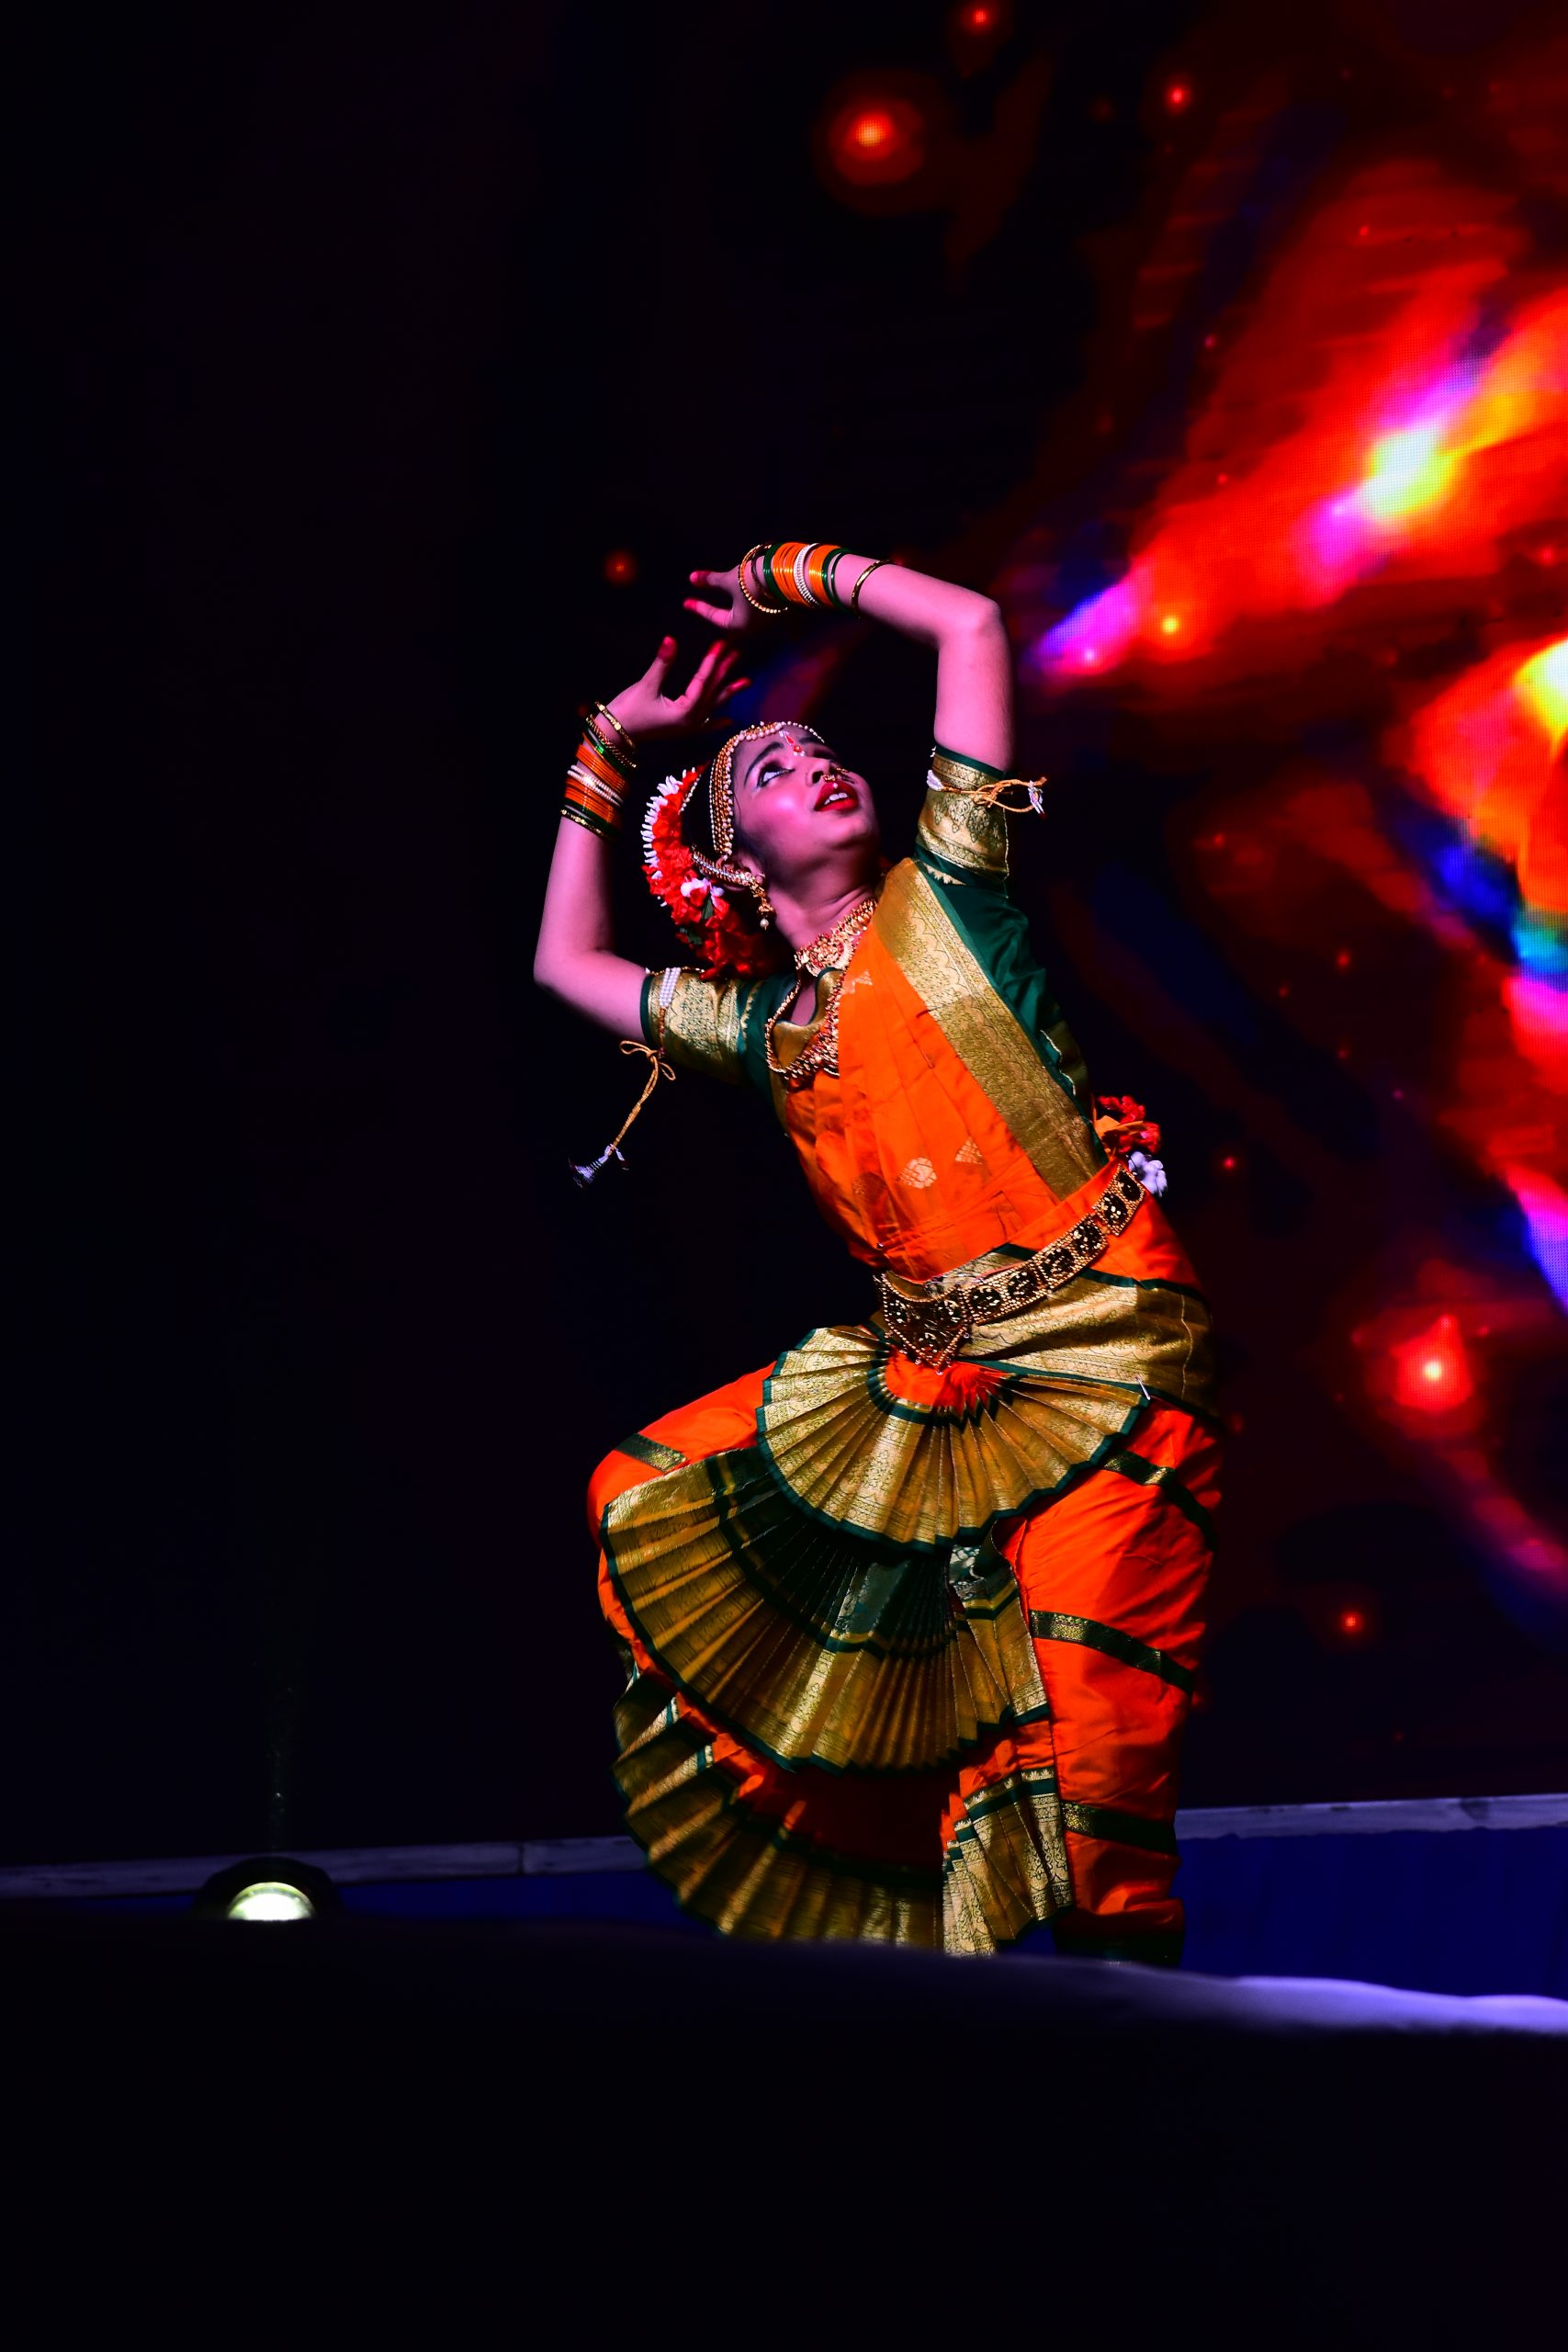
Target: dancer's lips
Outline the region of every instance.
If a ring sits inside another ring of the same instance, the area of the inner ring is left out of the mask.
[[[818,812],[833,807],[853,809],[858,807],[858,796],[853,787],[845,779],[830,778],[824,786],[814,802],[814,809]]]

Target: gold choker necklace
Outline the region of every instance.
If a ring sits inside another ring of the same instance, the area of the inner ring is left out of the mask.
[[[859,935],[874,914],[877,899],[874,894],[854,904],[832,927],[794,953],[796,968],[815,978],[848,963]]]
[[[781,1065],[774,1051],[774,1032],[792,1001],[788,997],[768,1020],[764,1032],[764,1054],[769,1069],[790,1091],[809,1083],[818,1071],[837,1077],[837,1034],[840,992],[836,986],[817,1024],[792,1062]],[[847,965],[876,907],[874,894],[857,903],[833,926],[794,955],[796,969],[816,978]]]

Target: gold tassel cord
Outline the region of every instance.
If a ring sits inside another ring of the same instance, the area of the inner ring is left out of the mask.
[[[619,1146],[648,1102],[661,1078],[673,1081],[678,1073],[664,1057],[660,1049],[637,1040],[621,1039],[620,1049],[624,1055],[646,1057],[650,1066],[641,1092],[607,1148],[594,1159],[585,1164],[570,1163],[575,1182],[581,1188],[587,1188],[612,1159],[623,1166],[626,1165]]]
[[[1036,779],[1007,778],[989,781],[973,789],[972,797],[985,805],[998,808],[1008,813],[1043,815],[1043,788],[1048,779],[1041,777]],[[1021,801],[1010,801],[1004,796],[1010,792],[1018,792],[1024,796]]]

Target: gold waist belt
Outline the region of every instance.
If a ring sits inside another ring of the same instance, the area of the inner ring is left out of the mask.
[[[902,1351],[933,1370],[946,1366],[976,1328],[1023,1312],[1066,1285],[1102,1255],[1113,1238],[1125,1230],[1145,1196],[1144,1186],[1127,1166],[1119,1165],[1094,1208],[1068,1231],[1025,1260],[982,1277],[944,1275],[914,1288],[884,1272],[877,1276],[887,1338]]]

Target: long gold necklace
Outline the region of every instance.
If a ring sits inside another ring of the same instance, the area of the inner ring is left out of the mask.
[[[837,1028],[840,989],[836,987],[816,1029],[789,1065],[780,1064],[773,1050],[773,1030],[794,1000],[788,995],[766,1023],[764,1034],[765,1057],[769,1070],[790,1090],[807,1084],[819,1070],[837,1076]],[[846,967],[876,908],[874,893],[855,904],[834,925],[794,954],[795,970],[819,980],[827,971]]]

